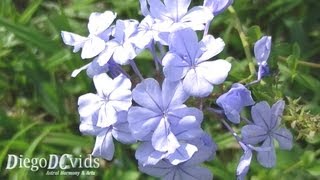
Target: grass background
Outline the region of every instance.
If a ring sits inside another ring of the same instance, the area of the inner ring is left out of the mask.
[[[130,18],[141,19],[138,0],[0,0],[0,179],[74,179],[70,176],[45,176],[46,170],[32,171],[22,168],[10,170],[5,169],[8,154],[17,154],[26,157],[47,157],[51,154],[61,155],[67,152],[76,156],[90,154],[94,144],[94,137],[82,136],[78,129],[79,121],[77,113],[77,97],[88,92],[94,92],[91,80],[83,73],[76,78],[71,78],[71,72],[85,63],[78,54],[73,54],[71,49],[62,43],[60,34],[62,30],[84,35],[88,34],[86,26],[90,12],[116,11],[119,18],[126,19]],[[232,61],[233,67],[225,84],[214,91],[212,98],[207,100],[207,104],[214,104],[215,96],[228,89],[233,82],[248,82],[254,79],[252,52],[253,43],[263,35],[272,35],[272,53],[269,61],[272,73],[259,84],[251,87],[255,100],[260,101],[265,100],[272,103],[281,98],[285,99],[287,105],[282,122],[294,133],[294,148],[290,151],[277,151],[277,166],[272,169],[266,169],[258,165],[254,158],[247,178],[252,180],[269,179],[320,179],[320,115],[320,12],[320,2],[316,0],[235,0],[233,7],[215,18],[209,32],[216,37],[221,36],[226,42],[225,50],[218,56]],[[213,116],[206,113],[204,127],[210,133],[219,147],[216,159],[206,164],[217,179],[235,179],[235,169],[242,152],[233,138]],[[100,168],[94,169],[96,176],[82,176],[81,179],[113,179],[117,180],[154,179],[138,172],[134,153],[135,145],[127,146],[116,144],[115,160],[108,162],[100,159]],[[146,53],[138,57],[137,63],[144,74],[153,75],[150,66],[152,62]],[[197,6],[201,1],[192,1]],[[233,127],[239,132],[239,126]]]

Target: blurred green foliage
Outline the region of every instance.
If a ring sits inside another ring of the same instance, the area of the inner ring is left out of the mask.
[[[138,0],[0,0],[0,7],[0,173],[0,179],[71,179],[67,176],[53,177],[45,176],[46,170],[35,172],[21,168],[6,171],[7,154],[20,154],[26,157],[46,157],[50,154],[61,155],[65,153],[84,156],[91,153],[94,143],[94,138],[81,135],[78,130],[77,97],[85,93],[94,91],[91,80],[81,73],[77,78],[70,78],[71,71],[86,63],[80,59],[79,54],[73,54],[70,48],[63,44],[60,37],[60,30],[71,31],[85,36],[87,20],[91,12],[110,10],[117,12],[119,18],[132,18],[141,19]],[[271,35],[273,39],[272,53],[269,62],[271,66],[271,75],[258,84],[251,87],[255,99],[272,103],[281,98],[285,98],[287,105],[283,120],[284,124],[291,129],[295,138],[295,144],[292,151],[277,151],[277,166],[272,169],[264,169],[254,160],[248,175],[248,179],[256,180],[265,179],[316,179],[320,177],[320,95],[319,91],[320,87],[320,2],[316,0],[276,0],[272,1],[262,0],[235,0],[233,7],[215,18],[211,26],[210,33],[225,40],[226,46],[220,57],[232,61],[233,67],[229,77],[224,85],[216,89],[207,103],[214,104],[214,98],[234,82],[249,82],[255,78],[254,62],[252,53],[253,43],[263,35]],[[216,179],[234,179],[237,162],[242,152],[233,138],[211,114],[205,114],[204,128],[212,135],[219,148],[216,159],[206,164],[213,172]],[[82,176],[81,179],[153,179],[138,172],[134,152],[135,146],[127,146],[116,144],[116,152],[114,160],[109,162],[100,159],[101,165],[94,176]],[[138,63],[143,73],[150,74],[152,63],[148,54],[139,55]],[[199,0],[192,4],[201,4]]]

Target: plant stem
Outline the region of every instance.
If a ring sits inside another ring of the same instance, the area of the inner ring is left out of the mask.
[[[241,139],[237,134],[227,122],[221,117],[220,119],[219,117],[219,119],[229,131],[236,139],[237,141],[241,141]],[[205,108],[210,112],[215,113],[220,115],[224,114],[223,111],[224,110],[220,110],[208,107],[209,108]]]
[[[298,59],[298,64],[309,67],[314,68],[320,68],[320,64],[310,62],[299,60]],[[279,59],[283,61],[287,61],[287,58],[282,56],[278,56]]]
[[[155,44],[153,40],[150,45],[150,50],[151,54],[152,54],[156,69],[157,73],[159,70],[159,64],[161,64],[161,62],[158,56],[157,55],[155,47]]]
[[[136,67],[136,62],[135,64],[134,60],[130,60],[130,64],[133,70],[140,79],[142,82],[144,79],[137,66]]]
[[[235,28],[238,32],[241,40],[242,46],[243,46],[246,58],[248,60],[249,64],[248,64],[249,66],[250,74],[253,75],[256,73],[255,67],[253,62],[252,61],[252,57],[250,47],[248,42],[247,39],[246,35],[242,27],[241,22],[235,10],[232,6],[229,6],[228,9],[230,13],[234,16],[235,24]]]

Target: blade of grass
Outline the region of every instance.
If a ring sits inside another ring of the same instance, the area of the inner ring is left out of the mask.
[[[28,23],[41,4],[43,0],[33,0],[35,1],[31,1],[31,3],[23,13],[20,17],[18,21],[19,23],[24,24]]]
[[[35,122],[26,127],[15,134],[11,139],[9,143],[5,146],[1,152],[0,157],[0,169],[1,169],[3,162],[4,159],[8,151],[16,139],[23,135],[25,133],[32,128],[37,125],[40,124],[40,121],[36,121],[38,122]]]
[[[49,133],[52,129],[53,128],[49,126],[49,127],[44,129],[42,133],[32,142],[27,150],[24,154],[24,157],[32,158],[33,153],[39,144]],[[18,179],[23,179],[25,176],[26,178],[27,168],[20,168],[17,174]]]
[[[56,52],[56,49],[59,48],[57,44],[55,43],[50,39],[46,37],[40,33],[30,28],[24,26],[20,24],[16,24],[12,22],[8,21],[1,17],[0,18],[0,26],[4,26],[8,31],[13,33],[20,39],[24,42],[28,42],[25,44],[29,44],[29,43],[34,45],[45,52],[52,53]]]

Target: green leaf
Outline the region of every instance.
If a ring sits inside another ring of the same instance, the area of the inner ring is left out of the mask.
[[[74,147],[84,147],[91,146],[92,144],[91,138],[86,137],[82,136],[77,136],[72,134],[66,133],[59,133],[55,132],[57,133],[51,133],[44,139],[43,143],[48,144],[63,146]]]
[[[40,143],[44,138],[45,137],[48,135],[51,130],[51,129],[50,125],[49,127],[45,128],[37,138],[35,138],[33,142],[32,142],[27,150],[24,154],[24,157],[33,158],[33,154],[35,150]],[[27,172],[27,168],[21,168],[17,173],[18,179],[24,179],[22,178],[26,177]]]
[[[4,159],[8,151],[16,139],[23,135],[25,133],[36,125],[37,125],[41,122],[35,122],[31,124],[23,129],[19,131],[12,137],[10,141],[2,150],[0,156],[0,169],[1,169],[3,162]]]
[[[317,162],[316,164],[311,167],[306,169],[311,175],[316,176],[320,176],[320,162]]]
[[[297,71],[298,63],[300,56],[300,48],[298,44],[296,43],[295,42],[292,48],[292,55],[290,55],[287,59],[288,66],[291,72],[291,78],[294,79],[295,79],[296,75],[297,75]]]
[[[40,33],[34,30],[23,25],[8,21],[1,17],[0,18],[0,26],[4,26],[7,30],[13,33],[24,42],[27,44],[31,44],[46,52],[51,53],[55,52],[58,47],[58,45],[50,39],[46,37]]]
[[[247,33],[247,37],[250,44],[252,44],[256,42],[260,37],[261,39],[262,33],[259,26],[255,25],[256,26],[252,26],[248,29]]]
[[[27,24],[25,23],[29,22],[33,15],[37,10],[38,8],[41,4],[43,0],[34,0],[29,3],[31,3],[23,13],[20,17],[18,21],[18,22],[22,24]]]
[[[319,80],[310,75],[306,74],[298,73],[296,79],[297,81],[301,86],[311,90],[315,92],[315,93],[319,92],[320,82]]]

